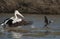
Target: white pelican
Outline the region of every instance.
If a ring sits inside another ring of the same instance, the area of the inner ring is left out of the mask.
[[[20,13],[19,14],[18,10],[15,10],[14,16],[8,19],[7,18],[5,22],[1,24],[3,27],[3,24],[5,28],[6,26],[11,27],[15,27],[23,25],[28,25],[33,23],[30,21],[28,21],[24,20],[24,16]]]
[[[13,20],[12,24],[13,23],[15,23],[23,20],[21,19],[24,19],[24,16],[16,10],[15,11],[14,17],[9,18]]]

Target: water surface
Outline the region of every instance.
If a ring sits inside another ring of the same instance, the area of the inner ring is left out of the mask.
[[[43,29],[44,23],[44,17],[45,15],[35,14],[23,14],[27,20],[32,21],[34,22],[32,23],[34,24],[30,25],[29,24],[27,28],[27,25],[26,27],[22,27],[24,28],[24,30],[20,30],[20,28],[17,32],[15,31],[7,32],[9,31],[1,32],[0,33],[0,39],[16,39],[14,38],[19,39],[60,39],[60,15],[46,15],[48,18],[49,20],[53,20],[54,22],[49,25],[48,24],[49,29]],[[15,15],[13,14],[0,14],[0,24],[7,18],[9,18]],[[32,28],[31,28],[29,26],[34,26],[33,30]],[[48,33],[44,33],[47,31],[48,31]],[[22,29],[22,28],[21,28],[21,29]]]

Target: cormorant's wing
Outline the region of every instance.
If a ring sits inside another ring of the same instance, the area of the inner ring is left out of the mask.
[[[47,24],[48,24],[48,20],[46,16],[44,16],[45,20],[44,22]]]

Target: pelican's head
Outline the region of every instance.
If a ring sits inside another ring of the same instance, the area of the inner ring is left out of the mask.
[[[24,17],[21,13],[20,14],[18,10],[15,10],[15,17],[18,18],[24,18]]]
[[[14,16],[9,19],[23,19],[24,17],[21,13],[20,14],[18,10],[15,10],[14,15]]]

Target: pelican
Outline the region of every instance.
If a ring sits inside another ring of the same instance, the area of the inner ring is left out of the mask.
[[[12,24],[13,23],[17,23],[15,22],[23,21],[21,20],[25,17],[23,15],[16,10],[15,9],[15,13],[14,16],[16,17],[13,17],[9,18],[13,20]]]
[[[45,25],[43,26],[48,28],[48,25],[53,22],[52,20],[48,20],[48,19],[45,15],[44,17],[45,21],[44,19]]]
[[[20,13],[19,12],[18,10],[15,10],[14,16],[5,20],[5,22],[1,24],[2,26],[7,27],[7,26],[10,27],[15,27],[23,25],[28,25],[33,23],[30,21],[26,21],[24,16]]]

